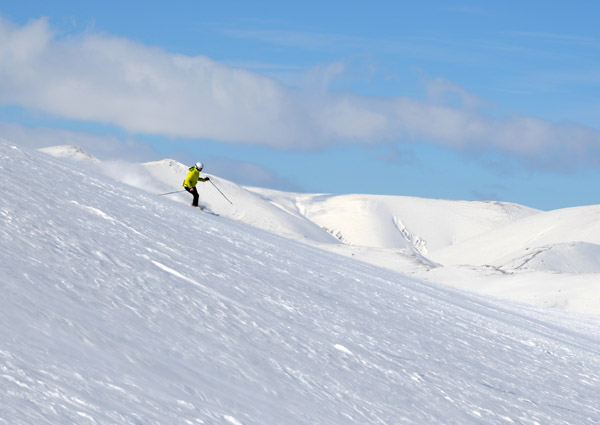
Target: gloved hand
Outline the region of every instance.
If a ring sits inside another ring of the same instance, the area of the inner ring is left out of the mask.
[[[211,179],[207,176],[205,179],[205,181],[209,181]]]

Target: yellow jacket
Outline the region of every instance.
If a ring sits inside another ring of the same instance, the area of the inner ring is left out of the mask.
[[[207,178],[199,178],[199,171],[195,166],[190,168],[189,167],[189,171],[183,183],[184,188],[185,187],[194,187],[196,186],[198,181],[200,181],[204,182],[208,180]]]

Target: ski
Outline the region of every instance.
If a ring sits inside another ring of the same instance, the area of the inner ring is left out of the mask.
[[[205,213],[216,216],[218,216],[220,215],[212,211],[208,210],[205,208],[201,206],[193,206],[193,208],[195,208]]]

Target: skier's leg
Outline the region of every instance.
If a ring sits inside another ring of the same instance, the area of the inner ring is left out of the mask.
[[[185,187],[185,190],[189,192],[189,193],[193,195],[193,199],[192,206],[198,207],[199,195],[196,188],[194,187]]]

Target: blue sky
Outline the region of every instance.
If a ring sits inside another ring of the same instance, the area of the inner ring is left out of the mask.
[[[370,193],[452,199],[510,201],[545,210],[600,203],[600,33],[596,20],[600,7],[595,1],[524,2],[374,1],[233,2],[173,1],[117,2],[23,1],[0,5],[0,137],[34,145],[74,143],[101,158],[120,158],[136,161],[171,157],[190,164],[201,159],[206,165],[206,171],[245,184],[295,191],[338,193]]]

